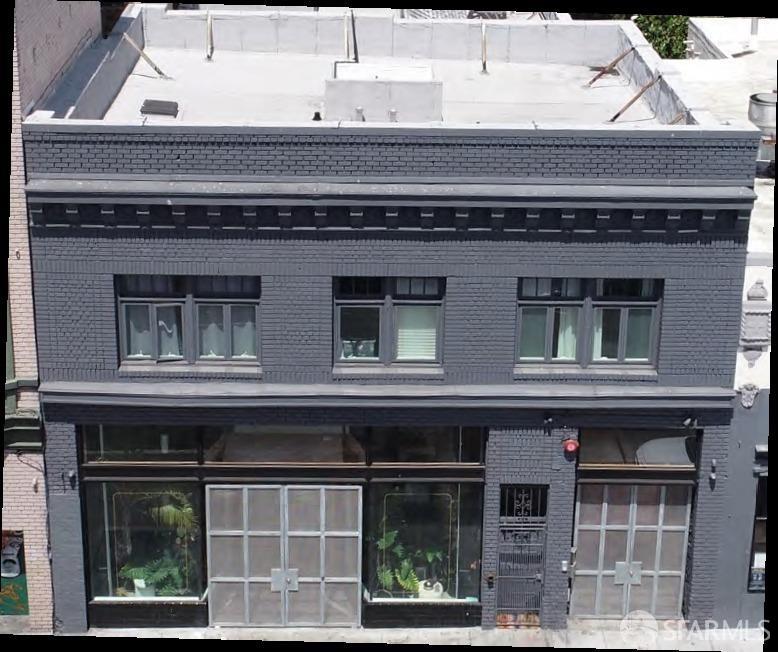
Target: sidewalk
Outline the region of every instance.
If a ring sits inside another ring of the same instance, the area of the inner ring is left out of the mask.
[[[725,652],[755,652],[764,646],[763,633],[760,629],[689,631],[683,628],[654,629],[652,625],[621,627],[619,621],[572,622],[568,630],[483,630],[479,628],[411,629],[286,628],[282,629],[250,628],[224,628],[92,629],[87,634],[99,637],[118,637],[247,640],[313,642],[380,643],[402,644],[505,646],[609,649],[718,650]]]

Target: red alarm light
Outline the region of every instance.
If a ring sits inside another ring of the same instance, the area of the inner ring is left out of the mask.
[[[570,438],[563,440],[563,449],[565,453],[571,454],[575,454],[578,450],[580,445],[577,439]]]

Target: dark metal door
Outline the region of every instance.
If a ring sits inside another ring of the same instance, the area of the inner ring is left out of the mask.
[[[503,486],[502,491],[502,501],[497,553],[496,602],[497,625],[501,627],[518,627],[539,626],[544,579],[546,531],[546,488],[531,486]]]

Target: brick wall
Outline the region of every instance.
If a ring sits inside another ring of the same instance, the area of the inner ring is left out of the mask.
[[[646,241],[625,238],[554,235],[533,238],[508,235],[477,239],[420,234],[396,235],[380,238],[367,234],[354,237],[285,237],[259,234],[202,232],[130,234],[120,229],[63,231],[34,229],[33,240],[38,338],[42,380],[137,380],[166,377],[188,380],[227,377],[198,371],[171,374],[163,369],[142,374],[118,372],[117,327],[113,282],[114,274],[254,274],[262,276],[261,325],[261,361],[266,382],[312,383],[332,381],[332,275],[419,275],[448,277],[444,315],[444,380],[448,383],[513,383],[517,279],[522,276],[619,276],[628,268],[630,275],[665,278],[658,375],[640,380],[670,386],[707,385],[731,388],[738,335],[745,242],[734,237],[712,238],[696,235]],[[619,382],[616,377],[567,377],[582,382]]]
[[[86,614],[86,588],[84,582],[84,544],[82,538],[82,522],[75,429],[73,424],[52,421],[46,421],[46,474],[48,486],[52,561],[52,576],[54,607],[54,631],[85,631],[87,623]],[[71,472],[75,476],[70,480]]]
[[[717,584],[719,568],[718,556],[723,530],[726,520],[726,502],[730,471],[728,463],[731,429],[731,425],[708,426],[704,432],[698,466],[699,470],[689,538],[684,601],[688,621],[697,621],[701,627],[704,620],[719,615],[717,608]],[[712,464],[715,459],[716,480],[711,479]],[[750,540],[750,533],[744,530],[742,541]],[[743,500],[754,501],[753,495]]]
[[[32,296],[32,286],[26,204],[24,192],[25,175],[21,133],[20,98],[20,78],[17,48],[13,48],[10,183],[9,244],[8,267],[8,296],[11,312],[12,335],[14,346],[14,369],[16,378],[37,378],[37,369]],[[21,390],[18,395],[18,408],[37,409],[37,393],[30,390]],[[14,45],[16,42],[16,31],[14,31]]]
[[[36,102],[47,93],[84,46],[101,36],[100,2],[63,2],[47,0],[15,2],[15,22],[17,33],[17,46],[19,50],[20,106],[25,115],[31,102]]]
[[[21,128],[23,111],[43,94],[71,59],[71,54],[76,52],[92,38],[99,36],[100,19],[98,2],[23,1],[15,3],[12,73],[10,179],[8,233],[8,298],[11,316],[15,378],[35,381],[38,376],[27,211],[24,192],[25,168]],[[24,539],[30,614],[26,619],[26,627],[34,631],[50,631],[52,627],[52,586],[48,547],[46,483],[44,476],[44,456],[40,453],[23,452],[19,454],[4,451],[2,524],[4,529],[23,530]],[[16,410],[35,413],[38,408],[38,392],[32,388],[20,388],[17,392]]]
[[[554,429],[548,436],[538,427],[490,429],[486,459],[486,479],[483,528],[483,555],[482,566],[484,577],[490,573],[497,574],[497,550],[501,484],[543,485],[548,491],[547,530],[544,557],[545,565],[540,617],[544,628],[559,629],[566,627],[568,587],[568,573],[562,571],[562,561],[569,561],[572,536],[575,484],[575,458],[566,459],[561,446],[562,432]],[[487,628],[495,626],[496,598],[496,586],[490,589],[486,581],[482,581],[482,625]]]
[[[29,615],[26,619],[28,628],[35,631],[50,631],[52,626],[52,590],[48,548],[46,493],[43,454],[25,452],[18,454],[11,452],[4,454],[3,473],[3,491],[2,526],[4,530],[23,530],[29,604]]]
[[[58,175],[152,175],[159,178],[171,175],[232,175],[245,177],[376,178],[499,178],[512,179],[531,178],[644,180],[648,179],[699,180],[706,184],[733,182],[752,185],[758,136],[752,133],[646,132],[496,130],[492,132],[448,130],[406,130],[388,134],[379,129],[277,128],[107,127],[70,127],[37,124],[24,128],[29,176]]]

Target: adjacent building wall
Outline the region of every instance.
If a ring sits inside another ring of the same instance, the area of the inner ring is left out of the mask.
[[[34,424],[38,409],[37,383],[38,375],[33,309],[33,296],[28,231],[27,208],[24,191],[25,169],[21,129],[22,118],[60,77],[84,46],[101,34],[99,2],[28,1],[14,3],[14,40],[12,68],[10,192],[8,228],[8,300],[13,362],[11,383],[16,386],[12,401],[6,400],[6,428],[13,430],[13,418],[22,417],[27,425]],[[14,621],[1,624],[17,631],[21,627],[36,631],[46,631],[52,628],[52,602],[44,458],[40,450],[40,434],[30,438],[38,442],[27,442],[24,435],[11,432],[6,439],[14,441],[13,450],[7,449],[4,442],[2,522],[4,530],[19,530],[23,532],[29,607],[29,616],[7,616]]]

